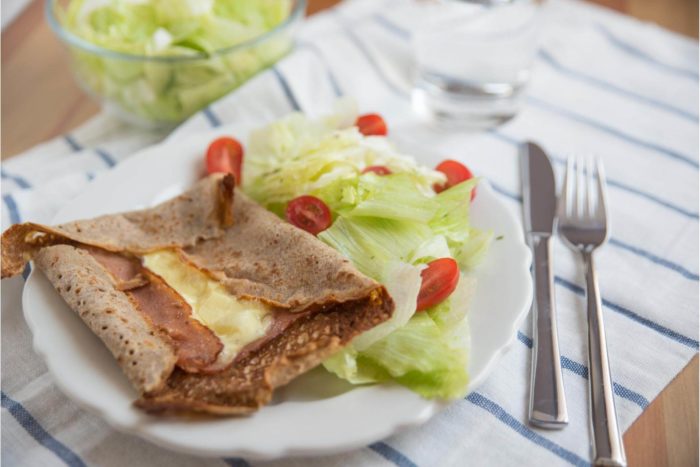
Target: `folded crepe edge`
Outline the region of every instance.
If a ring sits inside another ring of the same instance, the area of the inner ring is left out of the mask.
[[[177,359],[175,350],[167,336],[160,333],[140,311],[124,292],[119,289],[112,276],[87,251],[68,245],[53,245],[42,249],[35,255],[35,263],[42,271],[68,305],[106,346],[112,354],[126,376],[140,394],[146,394],[160,389],[174,370]]]
[[[318,365],[324,360],[347,345],[353,338],[390,318],[394,307],[393,300],[383,286],[379,286],[363,299],[337,304],[326,310],[321,310],[295,323],[291,327],[234,367],[213,375],[193,375],[176,368],[172,376],[160,390],[144,395],[135,402],[136,406],[150,413],[178,415],[185,413],[206,413],[216,415],[244,415],[254,412],[270,402],[274,390]]]
[[[164,208],[175,207],[173,215],[183,226],[198,210],[203,212],[201,219],[206,223],[207,237],[217,236],[233,224],[233,203],[235,180],[231,174],[216,174],[199,181],[192,189],[151,209],[111,215],[120,219],[119,226],[137,230],[141,237],[146,237],[145,246],[124,245],[118,241],[110,241],[108,231],[106,241],[93,241],[90,237],[90,227],[96,223],[92,220],[79,221],[52,227],[30,222],[14,225],[4,232],[1,239],[2,252],[1,275],[3,279],[20,273],[28,261],[33,260],[67,304],[103,342],[117,361],[122,370],[139,394],[147,394],[161,388],[176,366],[177,354],[170,338],[153,324],[123,290],[140,284],[122,284],[87,251],[79,246],[92,246],[115,252],[143,253],[173,246],[171,242],[160,242],[157,229],[145,231],[150,216]],[[202,240],[201,236],[189,237],[190,243]]]
[[[73,242],[97,247],[114,252],[146,253],[157,250],[176,246],[191,245],[203,240],[221,235],[225,229],[233,224],[233,206],[235,179],[231,174],[215,174],[201,180],[190,190],[174,198],[149,209],[102,216],[94,219],[72,222],[53,227],[30,222],[13,225],[2,234],[1,243],[2,251],[1,278],[7,278],[19,274],[40,249],[50,245]],[[151,225],[163,217],[162,211],[171,211],[173,230],[167,232],[170,238],[157,226]],[[199,231],[195,235],[191,230],[196,225]]]
[[[169,337],[158,330],[129,298],[106,268],[87,251],[71,245],[59,244],[42,248],[35,257],[35,263],[70,307],[105,345],[140,396],[134,405],[150,413],[169,414],[207,413],[213,415],[245,415],[253,412],[270,402],[274,390],[314,367],[349,343],[354,337],[390,318],[394,307],[392,298],[380,283],[366,297],[317,308],[235,365],[221,372],[212,374],[188,373],[177,366],[177,353]],[[187,389],[187,384],[194,382],[196,387]],[[257,373],[262,377],[249,379]]]
[[[212,176],[199,182],[193,189],[152,209],[113,215],[116,233],[99,224],[100,218],[49,227],[33,223],[15,224],[2,235],[2,278],[18,274],[29,260],[33,259],[65,301],[108,348],[129,380],[140,395],[137,405],[150,412],[203,412],[220,415],[243,414],[255,411],[270,400],[273,390],[316,365],[346,344],[355,336],[388,319],[393,311],[393,301],[383,286],[373,281],[345,296],[326,295],[324,303],[310,302],[308,316],[299,322],[318,327],[304,333],[293,333],[293,343],[286,332],[264,345],[260,351],[286,343],[293,347],[293,351],[274,355],[269,368],[256,368],[265,375],[252,386],[240,382],[225,396],[240,401],[235,403],[208,400],[208,394],[178,392],[176,382],[193,377],[205,382],[224,375],[193,375],[178,368],[176,350],[169,336],[157,329],[123,290],[123,285],[87,251],[80,247],[91,246],[118,253],[139,254],[175,246],[179,247],[219,236],[233,223],[234,179],[230,176]],[[153,211],[163,206],[170,209],[181,230],[170,230],[167,234],[177,236],[176,240],[159,234],[159,226],[148,221],[160,219],[160,213]],[[204,235],[193,235],[186,223],[193,216],[200,216],[196,220],[206,222]],[[131,230],[141,237],[136,242],[118,229]],[[339,332],[337,324],[349,319],[353,324]],[[337,316],[338,323],[328,323],[329,315]],[[320,339],[308,343],[309,336],[314,335]]]

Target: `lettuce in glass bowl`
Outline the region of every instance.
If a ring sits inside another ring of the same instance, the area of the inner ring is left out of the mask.
[[[86,92],[101,102],[104,107],[130,122],[149,127],[167,127],[176,125],[207,105],[236,88],[261,70],[272,65],[293,48],[293,32],[303,16],[306,0],[46,0],[46,14],[49,23],[58,36],[68,47],[77,81]]]

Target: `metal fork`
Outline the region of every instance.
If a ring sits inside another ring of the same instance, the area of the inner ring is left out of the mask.
[[[600,295],[593,259],[593,252],[607,241],[608,233],[605,194],[605,181],[602,163],[598,158],[594,172],[592,158],[587,158],[585,162],[581,159],[568,158],[566,175],[558,209],[558,228],[561,236],[572,249],[581,253],[586,270],[586,290],[588,318],[588,346],[590,413],[590,425],[593,442],[595,465],[618,466],[626,466],[626,459],[620,431],[617,422]]]

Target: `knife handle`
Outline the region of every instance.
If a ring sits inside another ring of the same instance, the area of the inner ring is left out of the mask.
[[[533,342],[529,420],[532,425],[542,428],[553,429],[560,429],[568,424],[568,417],[562,377],[554,301],[553,277],[550,260],[551,256],[551,236],[532,234],[531,241],[534,256],[533,263],[533,277],[535,294],[532,306]]]

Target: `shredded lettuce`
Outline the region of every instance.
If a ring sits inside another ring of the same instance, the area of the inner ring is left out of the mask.
[[[320,189],[307,191],[323,200],[336,216],[336,220],[330,228],[320,234],[320,238],[352,259],[360,270],[377,279],[378,262],[394,259],[416,262],[424,262],[447,256],[455,258],[464,270],[472,269],[481,259],[492,239],[491,232],[483,232],[470,226],[468,216],[471,190],[475,187],[476,181],[467,181],[437,195],[429,195],[422,192],[412,177],[404,174],[381,176],[369,173],[352,178],[338,179]],[[431,254],[425,249],[439,249]]]
[[[262,69],[272,64],[292,48],[291,31],[285,31],[253,44],[249,47],[224,53],[213,53],[253,39],[276,27],[290,15],[292,0],[71,0],[64,9],[55,5],[55,12],[64,29],[98,47],[143,58],[125,59],[71,47],[77,74],[90,91],[112,103],[120,110],[147,122],[172,124],[179,122],[236,87]],[[196,57],[190,60],[166,61],[167,57]]]
[[[385,263],[393,260],[406,261],[411,257],[414,250],[431,236],[431,232],[428,226],[376,217],[372,218],[350,218],[341,216],[337,218],[331,227],[319,234],[318,238],[348,257],[360,271],[369,276],[381,281]]]
[[[383,137],[364,137],[352,124],[357,116],[353,107],[344,101],[336,115],[314,121],[301,114],[293,114],[253,133],[249,143],[244,188],[252,197],[272,211],[281,215],[287,202],[300,195],[309,194],[319,197],[329,206],[333,217],[332,225],[317,237],[350,259],[358,270],[384,284],[396,303],[395,312],[390,320],[355,338],[351,344],[324,362],[325,368],[354,384],[361,384],[393,380],[428,398],[454,398],[463,395],[467,386],[468,325],[467,310],[474,287],[474,280],[470,273],[488,248],[492,235],[473,228],[469,221],[470,197],[478,180],[470,180],[437,194],[432,189],[433,184],[444,182],[444,174],[416,165],[413,158],[401,154]],[[421,284],[420,272],[429,261],[445,257],[453,257],[463,270],[457,288],[448,299],[424,312],[416,313],[416,302]],[[373,165],[383,165],[391,169],[392,175],[362,174],[363,169]]]
[[[445,174],[418,166],[413,158],[400,154],[387,138],[374,136],[365,137],[353,126],[357,113],[353,106],[342,100],[339,114],[328,118],[313,120],[298,112],[252,133],[247,147],[248,157],[243,178],[247,181],[246,190],[252,197],[265,206],[284,203],[297,196],[339,188],[336,184],[357,182],[363,169],[376,165],[384,165],[394,172],[409,178],[414,181],[414,187],[424,193],[432,192],[432,184],[445,182]]]
[[[407,323],[415,313],[415,307],[421,283],[421,268],[403,262],[393,261],[388,263],[383,276],[383,283],[394,300],[395,306],[394,312],[391,318],[385,322],[373,328],[354,339],[352,344],[353,348],[362,351]]]
[[[474,283],[463,275],[457,288],[450,298],[427,312],[414,314],[407,322],[370,346],[360,350],[355,341],[349,346],[327,359],[323,364],[326,369],[354,384],[363,384],[393,380],[429,398],[453,399],[465,395],[468,379],[467,368],[468,356],[468,322],[466,312]]]

